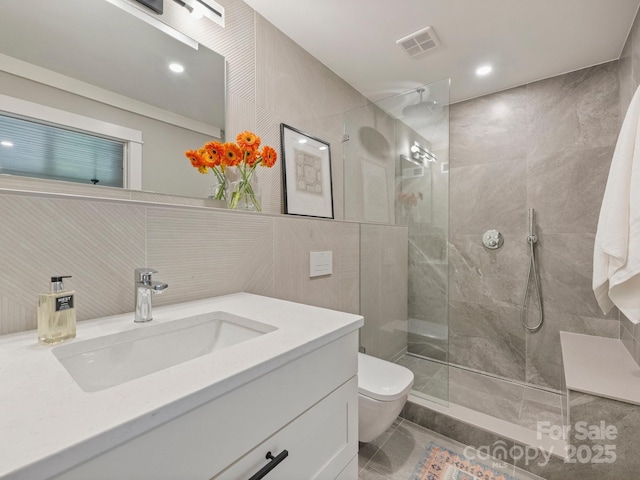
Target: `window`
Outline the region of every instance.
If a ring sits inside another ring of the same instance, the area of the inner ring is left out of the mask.
[[[125,142],[108,139],[97,136],[36,122],[30,120],[0,114],[0,173],[90,184],[90,183],[115,187],[124,187],[124,177],[123,173],[125,149]]]
[[[117,125],[7,96],[0,94],[0,174],[7,174],[134,189],[141,189],[141,171],[142,137],[141,132]]]

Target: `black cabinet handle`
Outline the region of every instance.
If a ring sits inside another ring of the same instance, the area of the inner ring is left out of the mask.
[[[270,460],[270,462],[253,475],[249,480],[259,480],[263,478],[289,455],[287,450],[283,450],[280,454],[275,457],[269,451],[266,455],[266,459]]]

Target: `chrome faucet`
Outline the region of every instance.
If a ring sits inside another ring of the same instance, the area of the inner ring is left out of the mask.
[[[146,267],[135,269],[134,276],[135,313],[134,322],[147,322],[152,320],[152,296],[154,293],[161,294],[168,286],[168,284],[159,282],[152,281],[151,275],[158,272],[151,268]]]

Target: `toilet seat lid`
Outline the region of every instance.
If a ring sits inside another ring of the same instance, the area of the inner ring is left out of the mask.
[[[372,356],[358,353],[358,393],[371,398],[382,401],[390,401],[401,397],[408,392],[413,384],[414,378],[414,374],[407,368]]]

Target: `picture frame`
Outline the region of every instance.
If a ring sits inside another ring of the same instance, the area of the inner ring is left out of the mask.
[[[281,123],[281,142],[284,200],[284,214],[326,218],[334,219],[331,171],[331,162],[330,143],[314,137],[286,124]]]

